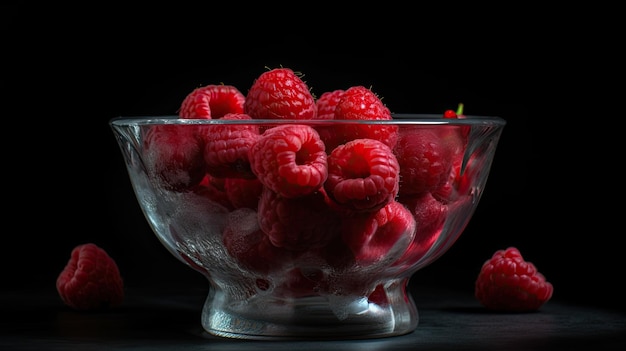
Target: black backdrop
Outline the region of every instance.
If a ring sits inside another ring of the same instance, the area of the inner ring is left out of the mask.
[[[185,95],[199,85],[222,83],[236,86],[244,93],[265,67],[288,67],[305,74],[304,78],[315,93],[357,85],[370,86],[395,113],[440,113],[462,102],[468,115],[498,115],[507,121],[481,203],[464,234],[442,258],[414,275],[412,283],[448,286],[470,292],[481,265],[496,250],[515,245],[555,286],[554,298],[584,303],[623,307],[616,276],[623,265],[611,240],[604,239],[615,228],[608,224],[612,211],[603,209],[604,201],[583,199],[604,187],[588,178],[584,154],[592,153],[589,139],[580,140],[571,123],[556,128],[556,122],[595,107],[583,92],[585,72],[571,72],[559,63],[566,61],[550,39],[521,29],[528,19],[517,23],[508,17],[450,19],[447,14],[409,15],[402,8],[358,18],[327,11],[324,17],[303,18],[289,11],[273,17],[267,14],[256,18],[223,16],[214,12],[164,8],[147,12],[119,7],[83,9],[35,8],[18,5],[4,11],[5,58],[3,88],[4,129],[5,221],[2,266],[5,285],[51,289],[74,246],[91,241],[106,249],[117,261],[128,287],[154,285],[163,288],[187,284],[205,286],[205,279],[173,258],[150,231],[135,200],[120,153],[107,122],[113,117],[174,114]]]

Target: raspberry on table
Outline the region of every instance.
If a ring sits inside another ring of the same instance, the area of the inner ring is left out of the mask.
[[[68,262],[56,280],[56,288],[63,302],[67,305],[78,310],[99,310],[117,307],[124,301],[124,290],[123,281],[118,266],[105,250],[92,243],[75,246]]]
[[[294,119],[299,120],[314,119],[317,114],[317,109],[315,100],[306,83],[292,70],[288,68],[277,68],[262,73],[253,83],[246,96],[244,106],[244,112],[255,119]]]
[[[200,87],[195,89],[186,96],[182,102],[178,113],[180,118],[191,119],[218,119],[229,113],[243,113],[244,108],[245,96],[236,87],[229,85],[215,85],[213,84]]]
[[[382,208],[395,199],[399,189],[399,166],[398,161],[392,150],[385,143],[372,139],[357,139],[336,147],[328,157],[328,178],[324,184],[328,197],[341,207],[355,211],[373,212]]]
[[[256,141],[260,136],[260,131],[259,126],[255,125],[234,124],[232,125],[216,125],[206,126],[201,129],[201,136],[204,142],[204,159],[206,162],[206,171],[214,177],[223,178],[230,177],[251,179],[256,177],[251,169],[248,154],[249,149]],[[220,120],[251,120],[252,118],[246,114],[240,113],[228,113]]]
[[[525,261],[518,249],[514,247],[510,247],[505,250],[498,250],[483,264],[475,283],[475,296],[483,306],[491,310],[509,312],[528,312],[537,310],[552,297],[553,287],[531,262]]]
[[[328,176],[327,157],[324,144],[313,127],[305,125],[284,124],[266,130],[249,149],[249,158],[252,171],[265,186],[284,197],[292,198],[310,194],[321,188]]]

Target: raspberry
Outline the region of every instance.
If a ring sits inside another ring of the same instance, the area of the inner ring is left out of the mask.
[[[415,234],[416,222],[411,213],[400,203],[393,201],[377,212],[369,213],[354,213],[349,216],[340,217],[342,224],[338,231],[339,235],[332,238],[328,245],[320,249],[317,254],[325,261],[325,265],[331,268],[333,272],[342,272],[342,279],[338,281],[330,277],[321,280],[317,287],[327,289],[335,295],[338,291],[342,294],[359,296],[368,295],[377,303],[385,303],[386,295],[383,290],[373,294],[370,283],[381,277],[378,274],[391,265],[402,255],[413,240]],[[363,271],[372,273],[372,281],[363,282]],[[356,271],[360,272],[356,275],[348,274]]]
[[[335,119],[335,109],[340,100],[344,93],[344,89],[336,89],[338,90],[324,92],[316,101],[317,109],[317,115],[316,119],[326,120],[330,120]]]
[[[195,194],[202,196],[224,207],[230,211],[234,209],[234,206],[231,202],[225,189],[225,178],[216,178],[208,174],[206,174],[202,181],[198,185],[193,187],[192,190]]]
[[[448,110],[444,111],[443,118],[446,119],[464,119],[467,117],[463,113],[464,104],[460,103],[456,111],[452,110]],[[462,139],[466,139],[471,131],[471,127],[467,126],[456,126],[451,129],[455,129],[458,134]]]
[[[491,258],[484,263],[475,283],[475,296],[483,306],[491,310],[514,312],[528,312],[537,310],[552,297],[553,287],[531,262],[526,262],[516,247],[510,247],[505,250],[497,250]]]
[[[432,129],[416,128],[411,128],[407,127],[400,133],[398,141],[394,149],[396,155],[400,166],[400,176],[402,183],[400,194],[412,195],[415,194],[420,194],[438,189],[448,181],[452,165],[447,147],[442,143],[438,135]]]
[[[228,85],[208,85],[195,89],[187,95],[181,104],[179,111],[179,117],[189,119],[216,119],[220,118],[228,113],[243,113],[243,109],[245,97],[236,87]]]
[[[334,114],[335,119],[340,120],[350,120],[354,121],[363,120],[392,120],[391,111],[385,106],[376,94],[369,89],[362,86],[353,86],[346,90],[337,104]],[[337,128],[344,142],[356,139],[367,138],[377,140],[382,142],[388,146],[393,148],[397,140],[397,135],[398,127],[394,125],[358,124],[348,124]]]
[[[235,259],[241,266],[261,274],[267,274],[284,266],[291,262],[291,254],[286,250],[273,245],[266,234],[261,230],[257,222],[257,216],[255,211],[245,209],[232,212],[228,214],[227,225],[224,229],[222,239],[225,247],[229,255]]]
[[[204,142],[204,159],[206,162],[208,173],[215,177],[222,178],[230,177],[252,179],[254,175],[251,169],[248,157],[248,150],[256,141],[260,135],[259,127],[255,125],[248,125],[234,124],[232,125],[212,125],[202,129],[202,135]],[[245,114],[229,113],[219,119],[224,120],[251,120],[251,117]]]
[[[328,244],[337,229],[340,217],[326,205],[326,197],[323,191],[316,192],[296,198],[286,198],[268,188],[264,188],[258,207],[258,219],[260,227],[269,237],[272,243],[276,246],[285,248],[289,250],[298,251],[320,248]]]
[[[92,243],[88,243],[77,246],[72,250],[70,259],[56,280],[56,288],[61,298],[66,305],[78,310],[98,310],[112,308],[121,305],[124,297],[123,282],[116,262],[108,255],[106,251]]]
[[[458,118],[458,117],[457,113],[453,110],[445,110],[444,113],[443,118],[449,119],[453,119]]]
[[[263,189],[262,183],[256,178],[251,179],[233,178],[226,178],[224,182],[224,190],[229,201],[235,209],[240,208],[244,208],[257,209],[259,200]]]
[[[317,191],[327,179],[328,172],[327,167],[327,157],[324,144],[313,127],[302,125],[289,125],[285,124],[274,127],[265,131],[249,150],[249,158],[253,172],[264,185],[284,197],[291,198],[306,195]]]
[[[317,119],[322,120],[331,120],[335,119],[334,113],[336,106],[343,95],[344,91],[345,90],[339,89],[338,90],[330,91],[324,93],[316,100],[317,110]],[[315,127],[326,146],[327,153],[330,153],[336,146],[345,142],[342,133],[337,133],[338,128],[331,126],[320,125]]]
[[[457,188],[465,176],[461,176],[461,170],[463,166],[463,159],[467,142],[467,137],[470,131],[468,126],[450,126],[439,126],[435,129],[413,128],[405,128],[401,131],[394,151],[400,161],[402,186],[400,190],[401,195],[417,195],[430,191],[438,200],[447,203],[454,201],[459,196]],[[443,115],[443,119],[455,119],[466,118],[462,114],[462,104],[458,111],[446,110]]]
[[[328,278],[325,272],[322,270],[314,268],[309,270],[296,267],[285,273],[283,282],[275,290],[277,294],[287,297],[303,297],[317,295],[322,291],[329,291],[328,282]]]
[[[385,144],[379,141],[371,139],[357,139],[336,147],[328,157],[328,180],[323,184],[327,194],[338,206],[355,211],[376,211],[393,201],[399,190],[399,166],[398,161],[390,148]]]
[[[430,249],[436,241],[441,233],[448,214],[448,206],[438,201],[432,194],[427,192],[421,195],[399,196],[398,201],[406,206],[409,211],[413,215],[416,222],[416,233],[413,241],[404,254],[393,266],[403,265],[406,266],[411,266],[419,261]]]
[[[458,197],[458,193],[455,187],[457,183],[459,173],[456,168],[452,168],[450,172],[447,181],[438,188],[432,191],[432,195],[438,200],[445,204],[455,201]]]
[[[316,104],[314,98],[305,82],[293,71],[287,68],[277,68],[263,73],[254,81],[246,96],[244,106],[244,112],[255,119],[295,119],[299,120],[308,119],[314,119],[317,114]]]
[[[175,191],[186,191],[200,183],[206,174],[206,166],[203,157],[203,144],[201,140],[195,133],[193,127],[189,126],[169,125],[158,125],[151,128],[146,134],[144,141],[145,159],[153,177],[161,181],[164,188]]]
[[[377,212],[352,216],[344,219],[341,233],[344,241],[350,249],[359,267],[366,267],[381,262],[390,264],[403,254],[414,238],[416,226],[416,221],[410,212],[400,203],[392,201]]]
[[[454,110],[449,109],[444,111],[443,118],[454,119],[459,118],[463,118],[467,117],[463,114],[464,107],[464,103],[459,103],[456,111]]]

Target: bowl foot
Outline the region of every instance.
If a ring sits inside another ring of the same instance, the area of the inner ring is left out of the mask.
[[[212,290],[205,303],[202,314],[202,326],[209,334],[229,338],[267,340],[304,339],[357,339],[378,338],[402,335],[414,331],[418,323],[418,312],[413,300],[407,293],[404,284],[388,284],[384,287],[387,298],[383,303],[373,302],[366,297],[352,296],[313,296],[285,298],[268,295],[259,295],[243,300],[237,300],[221,291]]]

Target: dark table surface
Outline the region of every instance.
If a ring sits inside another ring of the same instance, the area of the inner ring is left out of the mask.
[[[6,290],[1,293],[0,330],[0,350],[260,350],[357,350],[361,351],[384,350],[551,350],[555,349],[626,350],[626,315],[623,311],[577,305],[551,300],[538,311],[531,313],[505,314],[489,312],[480,306],[470,293],[441,288],[413,286],[411,291],[418,307],[420,319],[416,331],[406,335],[379,339],[327,341],[304,340],[300,341],[253,341],[220,338],[204,333],[200,324],[200,312],[208,290],[198,287],[177,291],[155,288],[128,288],[123,306],[106,312],[89,313],[75,311],[62,304],[55,290]]]

